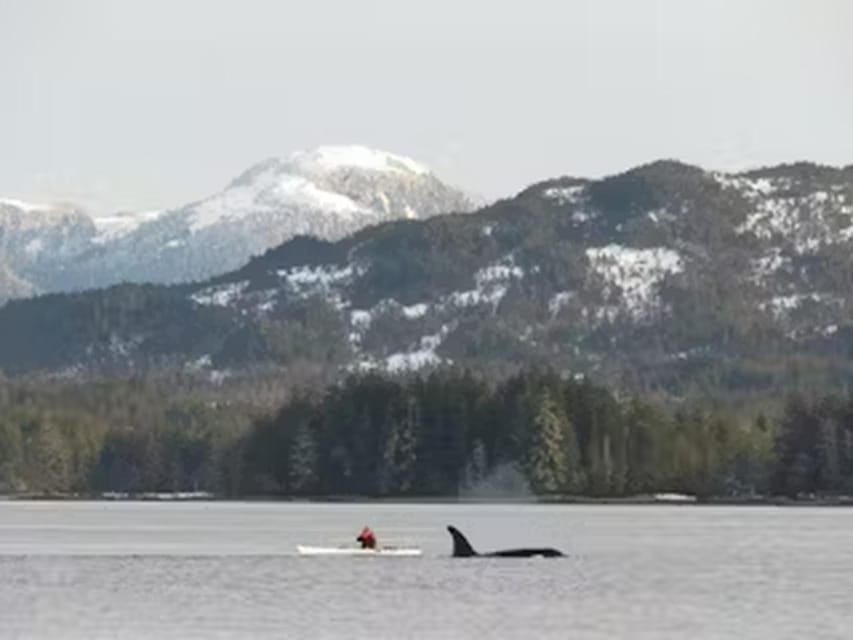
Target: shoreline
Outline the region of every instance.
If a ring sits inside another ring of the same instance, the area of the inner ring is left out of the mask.
[[[251,503],[354,504],[472,504],[544,505],[615,506],[746,506],[791,507],[853,507],[853,496],[816,496],[793,498],[781,496],[732,497],[726,496],[699,497],[668,493],[664,496],[645,495],[622,497],[560,496],[516,496],[446,496],[402,497],[340,496],[253,496],[229,497],[200,492],[189,493],[150,493],[134,494],[126,493],[88,494],[0,494],[0,502],[143,502],[176,503],[196,502]]]

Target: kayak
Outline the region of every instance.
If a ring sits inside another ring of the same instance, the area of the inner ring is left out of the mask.
[[[325,555],[338,556],[406,556],[410,557],[423,555],[421,549],[408,547],[388,547],[373,549],[364,549],[356,547],[322,547],[298,545],[297,550],[300,555],[321,556]]]

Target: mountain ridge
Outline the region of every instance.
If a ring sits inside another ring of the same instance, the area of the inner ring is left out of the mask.
[[[710,385],[729,389],[798,384],[844,385],[853,382],[853,315],[853,183],[843,171],[816,171],[801,163],[757,173],[725,174],[665,160],[600,179],[560,178],[543,181],[473,213],[384,222],[332,242],[300,236],[270,249],[240,268],[201,283],[171,287],[128,287],[12,303],[0,311],[0,332],[19,331],[14,351],[0,343],[0,367],[9,373],[48,372],[75,367],[80,374],[139,368],[183,370],[199,375],[241,375],[257,366],[292,368],[308,363],[340,372],[377,369],[402,372],[452,364],[498,370],[544,362],[571,375],[592,375],[617,384],[679,390]],[[81,336],[51,341],[32,322],[35,315],[66,318]]]
[[[400,217],[421,218],[453,210],[466,211],[474,207],[468,196],[440,181],[427,167],[405,157],[360,146],[327,146],[295,153],[284,159],[270,158],[245,170],[218,193],[177,208],[160,211],[92,217],[73,207],[68,210],[77,216],[77,242],[69,249],[53,240],[43,260],[35,266],[22,255],[0,251],[0,261],[33,292],[71,291],[106,286],[123,281],[173,283],[201,280],[240,266],[251,257],[296,235],[307,234],[336,239],[367,225]],[[16,210],[21,218],[39,211],[41,216],[60,215],[58,207],[6,200],[8,210]],[[22,287],[11,288],[7,291],[0,290],[0,299],[17,296]],[[0,236],[12,226],[0,219]],[[63,259],[50,262],[51,255]]]

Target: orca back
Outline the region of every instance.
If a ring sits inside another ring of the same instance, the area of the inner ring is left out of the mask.
[[[457,529],[450,524],[447,529],[451,536],[453,541],[452,557],[493,557],[522,558],[541,557],[545,558],[558,557],[564,557],[565,554],[558,550],[553,548],[522,548],[494,551],[481,554],[475,551],[464,535]]]
[[[553,548],[521,548],[517,549],[513,549],[497,551],[486,554],[487,556],[496,557],[515,557],[519,558],[540,557],[565,557],[562,552]]]

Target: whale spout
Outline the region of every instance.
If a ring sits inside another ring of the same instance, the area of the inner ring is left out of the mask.
[[[547,558],[554,557],[563,557],[566,555],[554,548],[524,548],[501,550],[481,554],[475,551],[464,535],[452,525],[448,525],[447,529],[451,536],[453,541],[453,557],[515,557],[520,558],[543,557]]]

